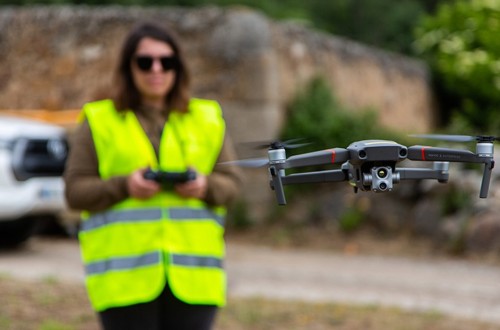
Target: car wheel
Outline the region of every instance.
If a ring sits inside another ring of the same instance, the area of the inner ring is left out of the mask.
[[[33,218],[23,218],[16,220],[12,221],[0,221],[0,247],[10,247],[18,245],[24,242],[31,236],[34,231],[36,223]]]

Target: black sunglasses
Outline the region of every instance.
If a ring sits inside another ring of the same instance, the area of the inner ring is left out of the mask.
[[[179,64],[178,58],[174,56],[169,56],[155,57],[143,55],[134,57],[138,68],[143,71],[146,72],[150,71],[152,67],[155,60],[159,60],[161,64],[162,68],[164,72],[174,69],[177,69]]]

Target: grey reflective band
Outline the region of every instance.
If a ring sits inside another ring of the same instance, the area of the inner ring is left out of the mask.
[[[82,221],[80,230],[83,232],[93,230],[109,224],[134,222],[143,221],[151,221],[162,220],[162,209],[158,208],[153,208],[151,209],[123,210],[116,210],[99,213],[93,215],[86,220]],[[215,220],[219,225],[224,226],[224,217],[217,214],[207,209],[181,208],[169,208],[169,218],[172,220],[203,220],[208,219]]]
[[[93,275],[102,274],[111,271],[115,271],[132,270],[136,268],[158,264],[160,261],[160,253],[156,251],[154,252],[145,254],[138,256],[128,257],[112,258],[96,262],[89,263],[85,265],[85,270],[87,275]]]
[[[171,254],[171,260],[172,264],[177,265],[184,266],[201,267],[205,267],[222,268],[222,259],[213,257],[198,256],[188,255],[175,254]]]
[[[169,208],[169,218],[173,220],[191,220],[212,219],[216,221],[219,225],[224,226],[224,217],[217,214],[207,209],[183,208]]]
[[[162,216],[162,212],[160,208],[155,208],[151,209],[125,210],[115,211],[111,211],[100,213],[95,214],[90,217],[86,220],[82,222],[81,227],[81,231],[87,231],[91,230],[96,229],[105,225],[123,222],[151,221],[157,220],[161,220]]]

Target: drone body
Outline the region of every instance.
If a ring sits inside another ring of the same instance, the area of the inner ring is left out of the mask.
[[[347,170],[349,182],[355,187],[355,192],[359,189],[363,191],[370,191],[378,192],[391,191],[394,183],[400,182],[396,172],[396,163],[406,159],[408,151],[406,147],[395,142],[382,140],[366,140],[352,143],[347,149],[349,152],[349,161],[343,164],[342,169]]]
[[[286,153],[286,143],[273,143],[269,145],[268,157],[264,159],[254,159],[229,162],[245,167],[259,167],[267,165],[269,174],[271,187],[275,192],[278,204],[282,205],[286,204],[286,200],[283,185],[307,183],[338,182],[347,181],[357,191],[387,192],[393,190],[394,185],[403,180],[414,180],[431,179],[443,183],[449,182],[449,162],[476,163],[484,163],[484,169],[480,192],[480,198],[486,198],[488,194],[489,184],[494,163],[493,154],[493,142],[499,138],[487,136],[472,137],[460,136],[424,135],[419,137],[465,141],[477,140],[476,153],[468,150],[422,146],[418,145],[407,147],[393,141],[381,140],[364,140],[351,143],[347,148],[335,148],[295,155],[287,158]],[[326,165],[336,165],[340,168],[298,173],[286,174],[286,169]],[[427,162],[432,162],[432,168],[413,168],[397,167],[398,163],[407,159],[412,161]]]

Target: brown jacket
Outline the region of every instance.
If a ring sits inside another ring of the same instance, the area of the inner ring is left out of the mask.
[[[127,186],[127,176],[114,177],[104,181],[99,177],[97,156],[89,125],[86,121],[75,129],[70,138],[70,151],[64,175],[66,200],[70,208],[77,210],[86,210],[94,212],[104,210],[129,197]],[[229,205],[238,193],[241,185],[241,172],[236,166],[216,165],[213,171],[207,178],[207,194],[204,200],[211,205]],[[162,129],[169,113],[144,109],[136,112],[138,119],[158,154],[158,148]],[[230,140],[226,135],[217,163],[235,160],[235,153]]]

